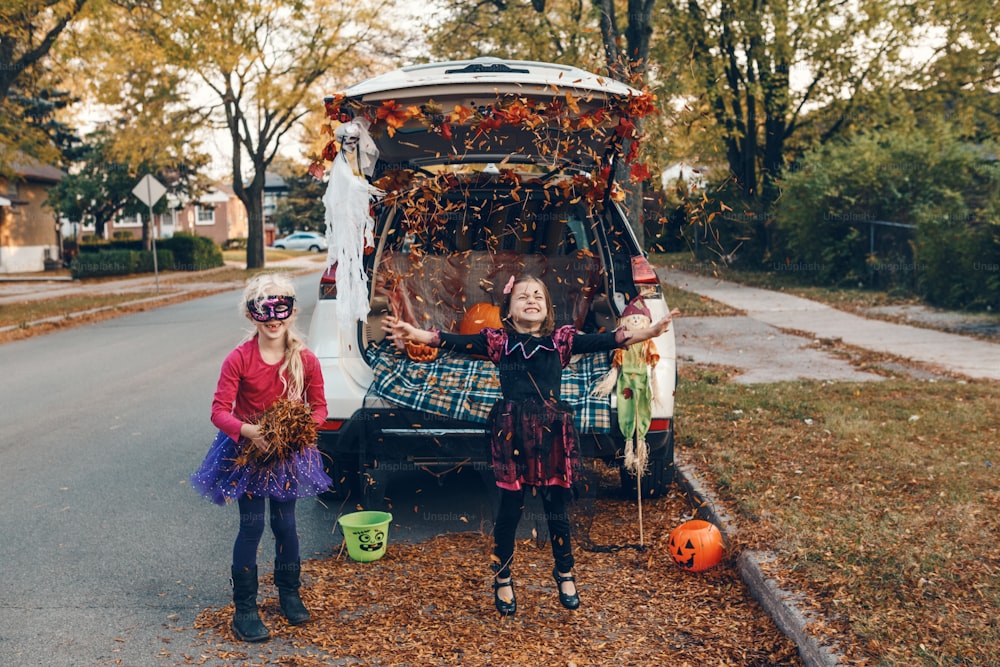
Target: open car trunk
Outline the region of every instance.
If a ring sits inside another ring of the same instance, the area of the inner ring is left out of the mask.
[[[415,360],[396,350],[384,337],[381,321],[390,312],[421,328],[473,334],[483,328],[500,326],[483,312],[501,304],[503,287],[511,276],[534,275],[545,281],[553,301],[557,326],[570,324],[584,332],[612,330],[616,322],[611,300],[615,271],[608,270],[607,235],[596,216],[602,215],[582,194],[577,197],[572,178],[556,177],[548,179],[503,172],[493,175],[477,173],[463,176],[447,174],[448,189],[425,199],[424,192],[437,189],[438,177],[428,176],[417,180],[412,187],[386,199],[377,221],[375,252],[371,254],[371,313],[361,332],[361,345],[375,378],[371,392],[399,405],[461,420],[483,422],[500,392],[496,372],[491,362],[436,350],[434,359]],[[607,432],[610,427],[610,399],[589,396],[594,384],[610,369],[606,354],[578,358],[563,374],[563,397],[577,409],[578,425],[585,431]]]
[[[522,178],[512,173],[493,176],[478,174],[462,178],[451,173],[441,178],[427,178],[408,190],[386,198],[377,223],[375,252],[369,255],[372,312],[362,345],[381,340],[380,318],[389,310],[420,328],[438,328],[450,332],[475,333],[483,326],[474,327],[466,315],[480,304],[500,307],[503,287],[511,276],[530,274],[540,278],[551,291],[557,326],[571,324],[581,331],[593,332],[614,327],[614,316],[609,298],[614,278],[613,267],[608,266],[607,240],[596,216],[601,215],[583,196],[576,196],[573,184]],[[449,180],[448,189],[431,198],[424,196],[428,190],[436,190],[439,180]],[[507,178],[510,182],[504,186],[482,182]]]

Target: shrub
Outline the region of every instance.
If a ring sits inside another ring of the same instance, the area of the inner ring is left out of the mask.
[[[221,249],[210,239],[185,233],[175,233],[171,238],[158,241],[158,245],[172,251],[174,256],[174,267],[177,270],[192,271],[224,266],[224,261]]]
[[[103,250],[81,253],[76,255],[70,265],[71,275],[76,279],[134,274],[141,273],[154,272],[153,253],[149,251],[121,250]],[[157,262],[160,269],[171,268],[174,263],[173,253],[166,249],[157,249]]]
[[[156,253],[156,267],[154,267],[153,258],[153,253],[150,251],[143,251],[135,254],[134,273],[146,273],[153,272],[154,268],[161,271],[174,269],[175,259],[172,251],[168,249],[163,249],[158,247]]]
[[[944,128],[918,130],[907,129],[857,135],[845,143],[828,144],[808,154],[786,175],[777,219],[780,245],[788,262],[810,266],[813,279],[820,284],[855,284],[862,282],[883,289],[897,288],[924,295],[930,303],[948,307],[965,307],[997,301],[996,275],[983,274],[982,267],[996,263],[999,181],[996,165],[983,160],[985,152],[960,141]],[[915,225],[915,230],[874,224],[883,221]],[[873,253],[871,243],[873,229],[876,242]]]

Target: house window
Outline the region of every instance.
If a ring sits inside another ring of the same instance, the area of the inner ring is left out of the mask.
[[[122,215],[116,220],[114,224],[116,228],[137,227],[142,227],[142,216],[138,214],[132,215]]]
[[[196,224],[201,225],[211,225],[215,223],[214,211],[214,207],[198,205],[196,208]]]

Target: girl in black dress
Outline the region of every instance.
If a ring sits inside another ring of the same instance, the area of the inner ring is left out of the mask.
[[[506,285],[500,311],[503,329],[484,329],[477,334],[465,335],[417,328],[390,315],[382,326],[400,349],[409,341],[487,357],[499,368],[501,396],[489,415],[489,435],[491,462],[502,498],[494,530],[494,605],[503,617],[516,613],[516,602],[510,568],[513,559],[516,529],[522,515],[525,487],[535,487],[541,496],[548,523],[555,565],[553,572],[561,604],[568,609],[578,609],[580,601],[572,571],[574,564],[566,505],[579,457],[578,438],[571,407],[560,398],[562,370],[574,354],[606,351],[654,338],[667,330],[675,311],[645,329],[630,331],[623,329],[601,334],[582,334],[571,325],[555,329],[554,307],[547,287],[535,276],[512,277]]]

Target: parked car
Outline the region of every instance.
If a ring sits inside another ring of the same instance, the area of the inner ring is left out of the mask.
[[[324,235],[313,232],[295,232],[285,237],[275,240],[272,247],[280,249],[301,250],[307,250],[313,252],[327,251],[328,245],[327,241]]]
[[[669,312],[658,279],[634,236],[609,175],[620,167],[622,139],[647,100],[623,83],[564,65],[483,58],[408,67],[365,81],[325,100],[329,117],[343,122],[362,116],[372,121],[370,132],[380,152],[371,181],[387,194],[375,205],[374,247],[364,255],[370,310],[367,319],[344,326],[338,308],[335,264],[324,273],[308,339],[323,367],[329,414],[318,439],[337,493],[361,491],[363,504],[381,497],[388,475],[397,470],[426,469],[434,473],[467,465],[489,476],[483,424],[500,390],[491,362],[437,350],[419,361],[397,352],[383,334],[381,320],[393,312],[422,327],[477,332],[486,320],[480,314],[497,305],[508,276],[527,271],[542,277],[551,291],[559,325],[571,323],[585,333],[614,329],[628,301],[641,294],[655,321]],[[562,394],[575,407],[583,456],[617,464],[626,445],[617,425],[614,397],[595,398],[590,391],[610,367],[610,354],[582,355],[564,372]],[[653,368],[657,398],[649,434],[650,467],[641,489],[650,495],[663,494],[673,481],[673,402],[676,370],[673,328],[654,340],[661,359]],[[624,471],[623,484],[636,484]]]

